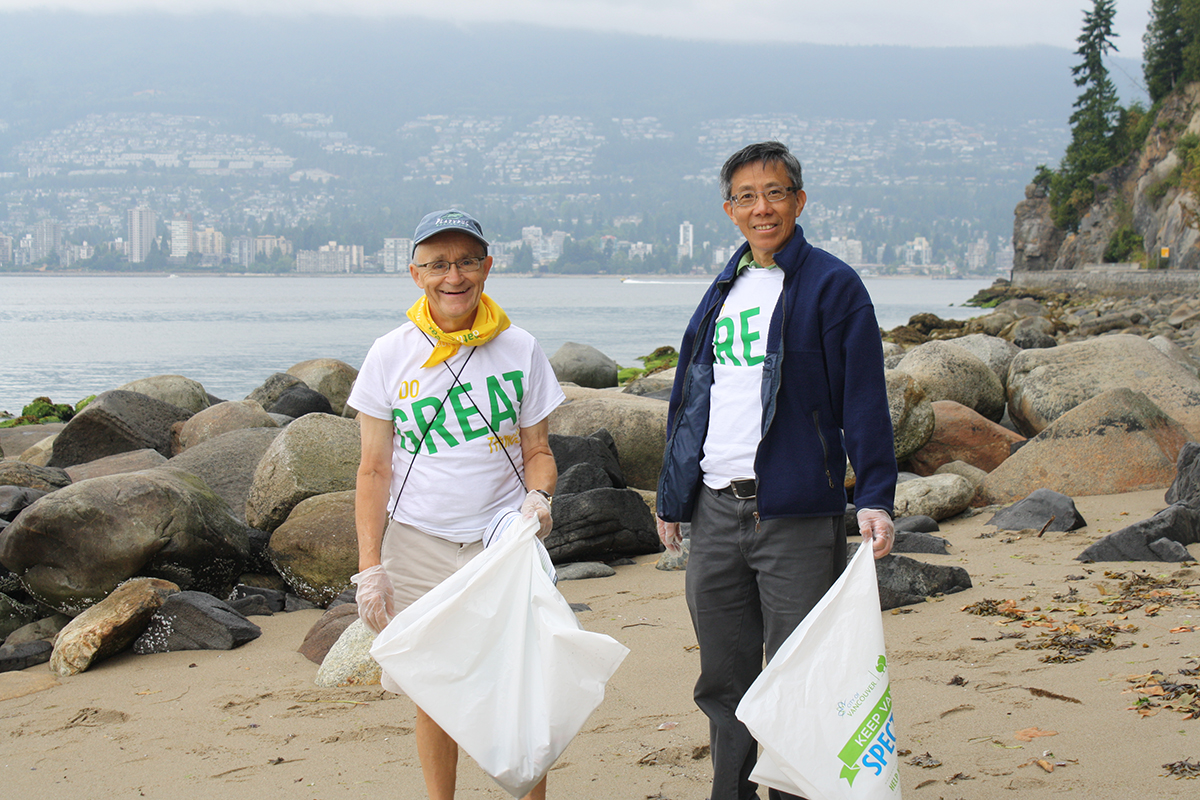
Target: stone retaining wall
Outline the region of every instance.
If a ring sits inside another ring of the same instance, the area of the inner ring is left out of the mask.
[[[1011,278],[1013,286],[1054,290],[1074,290],[1083,289],[1092,292],[1119,295],[1139,295],[1153,293],[1200,293],[1200,271],[1186,270],[1152,270],[1130,269],[1121,265],[1106,265],[1102,267],[1085,268],[1076,270],[1014,271]]]

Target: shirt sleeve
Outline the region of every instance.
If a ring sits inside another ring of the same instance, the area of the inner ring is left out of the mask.
[[[531,341],[529,363],[529,378],[525,396],[521,405],[519,428],[532,427],[546,418],[566,399],[547,358],[534,338],[530,337]]]
[[[392,408],[384,377],[383,361],[380,342],[377,340],[368,351],[354,384],[347,402],[351,407],[373,418],[388,420],[392,419]]]

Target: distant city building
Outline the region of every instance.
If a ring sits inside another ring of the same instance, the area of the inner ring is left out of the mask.
[[[629,259],[637,258],[642,259],[653,253],[653,244],[639,241],[630,244],[629,251]]]
[[[692,258],[694,254],[694,243],[693,239],[694,233],[693,225],[688,221],[684,221],[679,228],[679,241],[677,254],[681,258],[685,257]]]
[[[186,258],[187,254],[197,249],[194,244],[193,235],[193,225],[191,215],[173,218],[168,224],[170,232],[170,253],[173,258]]]
[[[140,263],[145,261],[151,250],[151,246],[155,239],[156,219],[155,212],[148,208],[139,207],[128,210],[128,257],[130,263]]]
[[[338,245],[334,240],[323,246],[316,251],[296,251],[296,271],[304,273],[345,273],[361,270],[363,262],[363,248],[359,245]]]
[[[30,256],[32,263],[48,258],[51,254],[62,251],[63,238],[61,225],[57,221],[48,219],[40,221],[33,226],[32,241]]]
[[[983,235],[976,241],[969,244],[967,248],[966,263],[969,272],[984,272],[988,268],[990,260],[990,248],[987,235]]]
[[[850,265],[860,265],[864,263],[863,254],[863,246],[861,240],[834,237],[830,240],[817,242],[816,246],[825,250]]]
[[[235,237],[229,241],[229,251],[230,259],[232,264],[248,268],[254,263],[255,255],[255,240],[247,236]]]
[[[385,238],[382,252],[381,265],[384,272],[390,273],[405,271],[407,267],[412,261],[413,240],[409,238]]]
[[[901,246],[904,266],[929,266],[933,261],[931,244],[923,237],[917,237]]]
[[[13,259],[12,253],[13,249],[13,238],[4,234],[0,234],[0,264],[5,264],[10,263]]]
[[[292,254],[293,250],[293,246],[291,242],[285,238],[280,236],[261,235],[255,238],[255,256],[261,255],[268,259],[273,258],[277,249],[282,256],[288,256]]]
[[[196,250],[203,256],[209,257],[216,256],[224,256],[226,252],[226,246],[225,235],[211,227],[194,232]]]

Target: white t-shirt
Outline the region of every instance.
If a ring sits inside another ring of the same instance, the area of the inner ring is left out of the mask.
[[[762,404],[761,394],[762,366],[766,353],[769,324],[782,290],[784,276],[781,269],[748,268],[737,277],[723,305],[717,320],[712,345],[714,353],[713,384],[710,394],[710,413],[701,466],[705,485],[715,490],[727,487],[732,479],[754,477],[754,458],[761,438]]]
[[[533,335],[512,325],[484,346],[461,346],[458,353],[439,365],[422,368],[433,349],[429,339],[410,321],[377,340],[369,350],[348,400],[350,406],[371,417],[394,421],[391,497],[388,509],[396,520],[454,542],[476,542],[498,510],[518,508],[525,496],[519,429],[530,427],[546,418],[565,398],[548,361]]]

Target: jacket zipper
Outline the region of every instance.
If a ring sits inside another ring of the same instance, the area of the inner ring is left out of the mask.
[[[828,453],[827,442],[821,431],[819,417],[819,410],[814,410],[813,415],[814,423],[818,437],[822,447],[823,453],[823,467],[830,489],[835,489],[834,483],[828,465]]]

